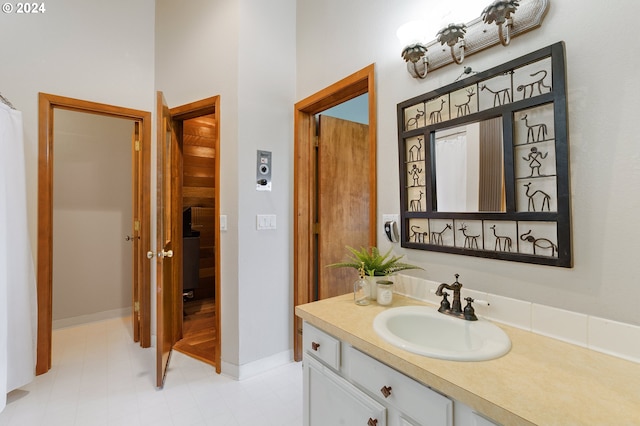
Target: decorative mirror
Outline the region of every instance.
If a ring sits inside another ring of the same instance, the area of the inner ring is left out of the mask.
[[[401,223],[402,247],[565,267],[572,266],[564,44],[560,42],[486,71],[474,74],[460,81],[398,104]]]

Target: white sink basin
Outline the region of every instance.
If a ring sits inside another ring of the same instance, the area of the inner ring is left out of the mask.
[[[481,361],[497,358],[507,353],[511,347],[510,339],[502,329],[485,320],[469,321],[449,316],[438,312],[435,308],[424,306],[408,306],[388,309],[376,316],[373,323],[374,329],[379,336],[391,344],[410,352],[434,358],[449,360],[466,361]]]

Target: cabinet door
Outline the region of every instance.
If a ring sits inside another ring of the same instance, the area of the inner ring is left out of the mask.
[[[360,387],[373,397],[387,406],[392,406],[405,416],[424,426],[453,426],[453,404],[451,400],[375,359],[349,346],[345,351],[345,364],[352,382]]]
[[[305,355],[304,362],[304,426],[313,426],[341,425],[358,426],[386,426],[386,408],[375,401],[351,384],[317,361]]]

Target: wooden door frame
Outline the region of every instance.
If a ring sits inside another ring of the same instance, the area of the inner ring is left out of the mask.
[[[174,124],[174,129],[178,130],[179,145],[182,146],[182,137],[183,121],[190,119],[212,114],[214,115],[215,137],[214,151],[215,151],[214,165],[215,169],[214,180],[214,217],[219,219],[220,215],[220,98],[219,95],[176,107],[170,108],[169,112]],[[221,372],[221,294],[220,239],[220,230],[219,221],[214,228],[214,258],[215,266],[214,270],[215,302],[215,335],[216,343],[214,347],[214,361],[217,374]],[[178,191],[173,191],[174,197],[179,197],[179,203],[182,204],[182,187],[176,190]],[[180,167],[182,171],[182,149],[180,149],[179,157]],[[179,334],[182,335],[182,329]]]
[[[302,320],[295,315],[295,306],[313,301],[314,223],[315,200],[314,191],[316,170],[314,159],[315,115],[325,110],[368,92],[369,143],[370,147],[370,173],[369,177],[370,207],[369,213],[370,223],[370,245],[376,245],[377,184],[376,179],[376,147],[377,121],[375,87],[375,65],[373,64],[296,103],[294,109],[294,227],[293,231],[294,239],[294,315],[294,359],[299,362],[302,358]]]
[[[150,250],[150,219],[151,211],[150,204],[151,112],[137,110],[43,93],[39,93],[39,118],[38,191],[37,288],[38,313],[36,375],[45,374],[51,367],[52,334],[53,234],[53,196],[54,112],[55,108],[132,120],[140,124],[142,159],[142,192],[140,196],[141,212],[140,244],[142,245],[140,253],[145,254]],[[139,256],[138,263],[142,271],[139,287],[140,302],[139,307],[141,333],[139,337],[140,345],[145,348],[151,345],[150,320],[150,262],[143,256]]]

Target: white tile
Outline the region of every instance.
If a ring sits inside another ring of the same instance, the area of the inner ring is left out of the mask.
[[[532,304],[532,332],[581,346],[586,347],[587,343],[588,317],[587,315],[538,304]]]
[[[424,301],[438,305],[441,299],[430,291],[435,290],[440,283],[404,274],[397,274],[394,279],[398,285],[395,291],[400,294],[404,295],[408,297]]]
[[[632,325],[595,317],[589,317],[588,328],[588,348],[636,362],[640,362],[640,327]]]
[[[531,330],[531,303],[519,300],[491,294],[487,294],[487,300],[490,304],[490,309],[488,309],[487,317],[492,320],[523,329],[527,330]]]
[[[7,400],[8,404],[0,414],[0,426],[102,425],[135,426],[151,425],[156,426],[243,426],[254,420],[259,424],[291,426],[302,424],[302,369],[300,363],[290,363],[241,382],[223,375],[216,375],[213,367],[176,352],[172,356],[165,389],[155,389],[155,348],[143,349],[131,339],[129,320],[112,319],[95,323],[54,330],[52,369],[29,384],[11,393]],[[260,422],[259,411],[265,413],[266,422]]]

